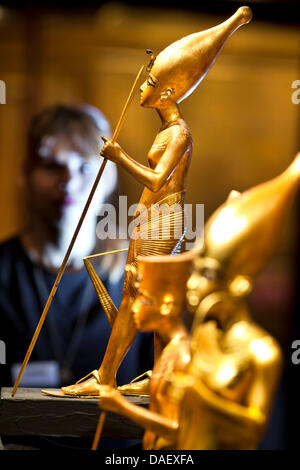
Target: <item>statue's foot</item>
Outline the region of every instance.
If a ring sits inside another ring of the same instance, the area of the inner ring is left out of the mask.
[[[119,392],[125,395],[138,396],[149,396],[150,394],[150,380],[152,375],[152,371],[150,370],[132,380],[130,383],[122,386],[119,386],[117,389]],[[143,377],[146,376],[146,378],[142,380],[138,380]]]
[[[86,376],[81,379],[73,385],[62,387],[61,390],[65,395],[80,396],[86,397],[89,396],[99,396],[101,388],[101,380],[98,371],[94,370]],[[92,376],[89,378],[87,377]]]

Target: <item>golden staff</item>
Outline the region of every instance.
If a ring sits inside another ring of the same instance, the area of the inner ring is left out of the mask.
[[[84,219],[89,207],[107,162],[108,160],[104,159],[99,170],[88,198],[78,223],[68,248],[52,288],[45,306],[26,354],[12,391],[12,397],[14,396],[17,390],[23,374],[27,365],[45,319],[64,271],[69,257]],[[137,83],[144,69],[143,65],[137,75],[118,122],[113,135],[111,142],[115,143],[120,131],[127,111],[132,100]]]
[[[101,436],[104,423],[106,416],[106,412],[104,411],[103,410],[100,414],[96,430],[94,437],[93,443],[91,449],[92,450],[97,450]]]

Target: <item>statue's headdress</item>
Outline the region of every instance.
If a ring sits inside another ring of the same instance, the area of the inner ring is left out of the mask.
[[[229,37],[242,25],[248,23],[252,17],[252,13],[249,7],[240,7],[228,20],[215,27],[204,31],[191,34],[173,43],[159,53],[155,59],[152,55],[148,69],[163,88],[167,87],[174,91],[174,100],[178,103],[191,94],[192,92],[204,78],[215,61]]]
[[[155,256],[137,257],[137,284],[141,289],[153,294],[160,296],[170,294],[181,301],[185,301],[186,283],[192,269],[192,262],[196,252],[192,250],[179,255],[167,255]]]

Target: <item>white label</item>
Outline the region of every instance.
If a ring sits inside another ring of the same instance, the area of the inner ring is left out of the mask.
[[[59,386],[60,382],[60,376],[58,363],[54,361],[37,361],[28,364],[23,374],[21,382],[21,387],[55,387]],[[15,382],[21,367],[21,363],[16,363],[12,365],[11,370],[13,382]]]

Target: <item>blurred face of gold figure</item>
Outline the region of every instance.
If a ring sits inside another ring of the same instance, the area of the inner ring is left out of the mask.
[[[194,269],[187,283],[186,295],[186,299],[190,312],[195,313],[197,308],[200,303],[206,296],[220,288],[220,284],[218,279],[218,275],[219,269],[218,263],[211,259],[206,259],[199,256],[194,261]]]
[[[168,294],[162,297],[159,296],[151,297],[147,291],[138,290],[137,296],[133,304],[132,309],[135,324],[137,328],[142,331],[156,331],[164,327],[165,321],[169,316],[173,314],[174,308],[174,298],[172,295]]]
[[[187,283],[187,290],[186,299],[188,308],[191,313],[195,313],[199,305],[204,298],[213,292],[226,289],[226,285],[222,280],[222,270],[221,265],[217,259],[206,256],[205,249],[202,248],[200,254],[194,258],[194,269]],[[224,205],[228,204],[228,203],[242,194],[236,191],[231,191]],[[207,233],[205,225],[205,235]]]
[[[154,331],[164,332],[170,328],[170,322],[174,324],[177,321],[181,321],[181,317],[185,304],[185,281],[188,276],[188,271],[192,258],[192,254],[188,253],[189,254],[174,258],[161,256],[145,258],[138,258],[139,280],[135,282],[137,289],[137,294],[132,306],[132,311],[136,327],[140,330],[145,331],[153,330]],[[178,275],[182,282],[178,286]]]

